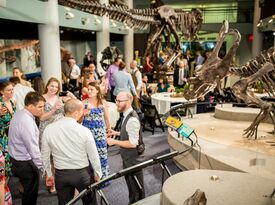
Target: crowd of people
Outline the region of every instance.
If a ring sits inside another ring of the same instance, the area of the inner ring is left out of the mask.
[[[0,84],[0,171],[0,204],[12,204],[12,198],[7,185],[10,177],[18,177],[20,183],[18,188],[22,193],[22,204],[36,204],[38,195],[39,183],[42,176],[50,193],[57,192],[59,204],[65,204],[75,196],[75,190],[80,192],[91,184],[110,175],[110,169],[108,161],[108,146],[116,145],[121,147],[121,156],[123,160],[123,169],[143,161],[142,155],[139,155],[136,148],[140,143],[141,124],[136,111],[140,110],[140,102],[151,103],[150,95],[154,92],[169,92],[174,91],[174,87],[183,87],[190,73],[189,64],[194,59],[188,51],[185,56],[178,60],[174,73],[173,86],[168,82],[166,77],[160,77],[157,86],[153,87],[148,83],[152,78],[154,70],[148,54],[146,58],[146,64],[143,71],[138,70],[137,61],[133,60],[128,67],[121,57],[117,57],[112,65],[110,65],[105,75],[101,75],[97,70],[95,61],[90,52],[86,54],[81,70],[73,57],[68,60],[68,72],[63,74],[61,83],[57,78],[51,77],[45,85],[40,77],[34,79],[32,84],[24,79],[24,75],[21,69],[17,67],[13,69],[13,76],[7,81]],[[135,185],[133,175],[137,177],[143,187],[143,181],[142,170],[132,175],[125,176],[129,193],[129,200],[131,204],[144,197],[144,191],[141,196]],[[107,99],[112,102],[116,103],[117,111],[121,113],[122,120],[116,131],[110,124]],[[83,204],[96,204],[95,192],[83,197]],[[160,61],[164,63],[167,58],[162,52]],[[108,186],[112,182],[106,182],[101,188]],[[197,57],[197,64],[203,60]]]
[[[42,178],[51,193],[57,193],[59,204],[65,204],[74,197],[76,190],[80,192],[91,184],[110,175],[110,169],[108,161],[108,146],[117,145],[122,149],[121,155],[123,159],[128,155],[124,168],[138,163],[140,157],[136,148],[139,142],[141,126],[137,115],[132,107],[134,97],[139,98],[140,93],[147,94],[146,88],[143,84],[142,77],[135,60],[131,63],[132,75],[126,71],[126,64],[118,57],[105,76],[100,76],[96,69],[95,62],[87,62],[81,70],[74,59],[69,59],[68,64],[70,71],[68,77],[63,78],[61,82],[54,77],[50,78],[45,86],[41,78],[34,79],[32,84],[25,80],[22,70],[18,68],[14,68],[13,76],[7,81],[0,84],[0,123],[1,127],[0,134],[0,162],[1,174],[0,179],[3,186],[0,186],[0,204],[12,204],[12,197],[9,191],[8,182],[10,177],[19,177],[19,183],[18,188],[22,194],[22,204],[31,205],[37,203],[39,184]],[[114,131],[110,124],[106,94],[112,90],[112,101],[116,103],[118,111],[124,118],[118,130]],[[126,179],[129,190],[129,202],[133,203],[141,198],[134,189],[135,183],[132,175],[126,175]],[[95,192],[82,198],[83,204],[96,204]],[[142,171],[134,174],[140,179],[140,183],[143,184]],[[106,182],[101,188],[108,186],[112,182]],[[112,138],[120,134],[120,139]]]

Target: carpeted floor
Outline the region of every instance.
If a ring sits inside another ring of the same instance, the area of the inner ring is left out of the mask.
[[[144,131],[144,141],[146,145],[145,155],[146,159],[150,159],[154,157],[162,155],[170,152],[169,147],[167,141],[167,132],[163,133],[161,129],[157,129],[157,130],[153,136],[150,132]],[[121,177],[112,181],[111,184],[103,189],[104,194],[111,205],[128,205],[128,192],[125,180]],[[161,192],[162,180],[162,171],[160,165],[154,165],[144,169],[143,172],[144,176],[145,188],[146,197],[157,193]],[[112,173],[116,172],[122,169],[122,161],[120,156],[118,147],[110,147],[108,151],[109,153],[109,162],[110,168]],[[38,205],[54,205],[58,204],[57,196],[54,194],[49,194],[46,189],[43,183],[41,183],[39,192]],[[17,178],[11,178],[9,184],[12,193],[13,199],[13,204],[17,205],[21,204],[21,197],[18,191],[18,182]],[[177,168],[172,160],[168,160],[166,163],[172,174],[180,172],[181,170]],[[77,202],[78,205],[82,204],[81,202]],[[168,177],[165,175],[165,179]]]

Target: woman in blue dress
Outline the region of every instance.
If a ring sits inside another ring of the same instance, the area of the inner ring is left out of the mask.
[[[107,135],[106,134],[107,130],[111,128],[109,118],[108,107],[106,102],[103,98],[100,88],[98,84],[94,82],[88,84],[88,98],[83,101],[84,105],[85,105],[84,110],[84,116],[83,125],[89,129],[92,133],[96,143],[97,149],[100,159],[102,172],[103,174],[102,179],[108,176],[110,172],[108,163],[107,154],[107,144],[106,139]]]

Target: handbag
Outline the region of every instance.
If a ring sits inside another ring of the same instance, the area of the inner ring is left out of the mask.
[[[144,153],[145,149],[145,145],[143,141],[142,130],[142,128],[140,128],[139,135],[138,145],[136,147],[138,155],[140,155]]]

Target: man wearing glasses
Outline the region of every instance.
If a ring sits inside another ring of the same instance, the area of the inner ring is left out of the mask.
[[[138,155],[137,149],[136,148],[138,144],[139,139],[139,135],[141,127],[139,119],[137,113],[133,110],[132,106],[133,97],[131,93],[122,91],[118,94],[116,98],[116,103],[118,112],[123,113],[123,117],[120,130],[119,132],[112,130],[113,129],[108,130],[108,135],[107,142],[109,146],[118,145],[121,149],[120,153],[123,161],[123,167],[124,169],[139,163],[142,162],[142,156]],[[144,198],[145,197],[144,190],[143,175],[142,170],[136,172],[131,174],[125,175],[125,178],[129,192],[129,203],[133,203]],[[139,190],[134,180],[134,176],[136,176],[140,184],[142,189]],[[120,140],[113,139],[111,136],[120,136]]]

